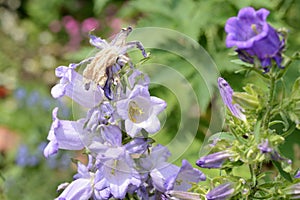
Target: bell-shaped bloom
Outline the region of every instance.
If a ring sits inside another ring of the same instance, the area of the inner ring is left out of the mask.
[[[83,78],[80,74],[75,71],[76,67],[82,63],[78,64],[70,64],[69,67],[64,66],[60,66],[56,68],[55,72],[56,76],[60,78],[60,82],[57,84],[51,89],[51,93],[54,98],[59,98],[65,95],[71,98],[77,103],[84,107],[91,108],[98,104],[103,98],[103,90],[99,87],[94,87],[90,90],[86,90],[84,87]]]
[[[233,104],[232,95],[233,97],[233,90],[226,80],[221,77],[219,77],[218,80],[218,85],[219,91],[221,95],[222,99],[224,103],[230,111],[234,116],[241,120],[246,121],[246,117],[243,113],[243,111],[242,107],[238,104]]]
[[[166,181],[165,185],[167,190],[187,191],[192,187],[191,183],[197,183],[200,181],[204,181],[206,180],[206,176],[199,170],[192,167],[190,163],[186,160],[182,160],[182,165],[179,171],[176,175],[171,177]]]
[[[138,172],[134,167],[134,162],[126,151],[122,152],[116,158],[107,160],[103,162],[99,168],[95,178],[97,182],[95,185],[95,189],[99,191],[103,191],[107,193],[109,192],[114,198],[119,199],[124,199],[126,194],[128,191],[129,186],[139,187],[141,183],[140,176]]]
[[[216,187],[209,191],[206,195],[207,200],[224,200],[229,199],[234,192],[234,188],[232,183],[225,183]]]
[[[221,151],[216,153],[210,154],[206,156],[201,157],[196,163],[199,167],[206,168],[221,168],[223,163],[232,156],[233,156],[233,154],[227,151]]]
[[[280,39],[279,35],[274,28],[267,23],[266,19],[269,14],[269,11],[263,8],[256,11],[251,7],[247,7],[240,10],[237,17],[232,17],[228,19],[225,26],[225,30],[227,34],[226,41],[226,45],[228,48],[233,47],[237,47],[236,51],[238,52],[240,59],[246,62],[253,64],[255,59],[259,60],[263,69],[267,72],[271,64],[271,60],[274,59],[278,67],[282,67],[281,64],[282,58],[281,53],[284,47],[284,41]]]
[[[160,128],[160,122],[157,116],[162,111],[166,108],[166,104],[163,100],[156,97],[150,96],[149,92],[147,87],[139,85],[136,86],[131,92],[127,98],[120,100],[116,103],[117,111],[121,118],[125,120],[125,127],[127,134],[131,136],[131,137],[135,137],[141,129],[145,129],[149,133],[153,133],[157,132]]]
[[[70,184],[64,183],[59,186],[58,185],[58,190],[65,188],[64,189],[64,190],[59,196],[56,200],[71,200],[84,199],[88,199],[92,197],[94,188],[93,189],[94,182],[94,178],[95,174],[92,172],[90,172],[90,168],[92,167],[90,162],[87,166],[86,166],[78,162],[77,169],[78,172],[74,177],[75,180],[71,183]]]
[[[82,120],[75,121],[61,120],[57,118],[58,107],[54,108],[54,109],[52,114],[53,120],[47,139],[50,141],[44,150],[44,157],[48,157],[57,153],[58,149],[75,150],[80,150],[84,148],[84,144],[82,136],[84,123],[83,125]]]

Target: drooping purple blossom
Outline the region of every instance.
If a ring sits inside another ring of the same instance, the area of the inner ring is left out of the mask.
[[[77,103],[84,107],[91,108],[100,103],[103,98],[103,90],[100,88],[95,86],[90,90],[86,90],[84,87],[83,82],[83,78],[80,74],[75,71],[76,67],[87,61],[82,61],[81,63],[77,64],[70,64],[68,67],[64,66],[60,66],[56,68],[55,72],[56,76],[60,78],[60,82],[54,86],[51,90],[51,93],[54,98],[59,98],[66,95],[67,96],[71,98]]]
[[[82,139],[81,135],[83,132],[83,125],[82,121],[75,121],[61,120],[57,118],[58,107],[54,108],[52,114],[53,120],[47,139],[50,141],[44,150],[44,157],[48,157],[57,153],[58,149],[76,150],[80,150],[84,148],[84,143]]]
[[[90,161],[87,167],[79,162],[78,163],[77,168],[78,173],[74,176],[74,181],[69,184],[64,183],[59,186],[58,185],[58,190],[63,189],[65,190],[55,199],[58,200],[67,200],[84,199],[88,199],[92,197],[94,188],[93,186],[96,182],[95,181],[95,173],[94,173],[90,171],[92,166]],[[89,160],[93,159],[89,155]]]
[[[253,64],[255,59],[259,60],[265,72],[268,72],[271,65],[272,58],[275,61],[278,67],[282,68],[281,62],[282,58],[281,53],[284,47],[284,41],[280,39],[279,35],[274,28],[267,23],[266,19],[269,14],[269,11],[263,8],[256,11],[251,7],[247,7],[240,10],[237,17],[232,17],[228,19],[225,26],[225,30],[227,34],[226,41],[226,45],[228,48],[232,47],[236,47],[236,50],[239,55],[240,59],[246,62]]]
[[[149,133],[153,133],[157,132],[160,128],[160,122],[157,116],[162,111],[166,108],[166,102],[156,97],[150,96],[149,92],[147,87],[139,85],[135,85],[137,86],[134,88],[126,99],[119,100],[116,105],[118,114],[125,120],[125,127],[127,134],[131,136],[131,137],[135,137],[141,129],[145,129]]]
[[[233,97],[233,90],[226,80],[221,77],[219,77],[218,80],[218,86],[222,99],[224,103],[230,111],[234,116],[241,120],[246,121],[246,117],[243,113],[243,111],[242,107],[238,104],[233,104],[232,95]]]
[[[216,153],[210,154],[206,156],[201,157],[196,163],[199,167],[206,168],[221,168],[223,163],[229,158],[234,155],[228,151],[221,151]]]
[[[225,183],[216,187],[209,191],[206,195],[207,200],[224,200],[229,199],[234,192],[234,188],[232,183]]]

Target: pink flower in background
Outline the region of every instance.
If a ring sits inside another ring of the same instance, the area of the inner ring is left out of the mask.
[[[84,20],[81,25],[81,31],[84,33],[86,33],[99,28],[99,24],[100,25],[98,20],[94,18],[88,18]]]
[[[71,16],[65,16],[62,21],[67,33],[72,36],[76,36],[80,34],[80,23]]]
[[[112,29],[112,33],[114,34],[118,32],[119,32],[119,31],[122,27],[123,21],[119,18],[112,18],[109,23],[110,28]]]

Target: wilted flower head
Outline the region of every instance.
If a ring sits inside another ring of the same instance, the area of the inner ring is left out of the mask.
[[[281,63],[282,59],[281,52],[284,46],[284,41],[280,39],[278,34],[274,28],[269,25],[266,21],[267,16],[269,15],[269,11],[263,8],[256,11],[251,7],[247,7],[240,10],[237,17],[232,17],[228,19],[225,26],[225,30],[227,34],[226,43],[226,47],[237,47],[236,51],[238,52],[240,59],[246,62],[253,64],[255,59],[257,59],[260,61],[263,68],[266,72],[269,70],[268,66],[271,66],[271,59],[275,60],[277,65],[281,68]]]
[[[233,184],[231,183],[226,183],[218,186],[209,191],[206,195],[207,200],[225,200],[230,198],[230,197],[234,192]]]
[[[100,50],[95,56],[92,60],[83,71],[83,75],[85,79],[85,88],[88,90],[90,87],[91,80],[92,81],[103,88],[105,96],[112,101],[113,95],[111,89],[111,87],[115,80],[117,75],[116,73],[130,60],[125,54],[128,50],[136,47],[141,50],[144,57],[148,57],[141,43],[137,41],[127,42],[126,43],[126,39],[131,32],[133,28],[129,27],[121,30],[109,44],[106,40],[100,38],[90,34],[90,43],[94,46]]]
[[[220,77],[218,79],[218,86],[222,99],[224,103],[228,108],[234,116],[244,121],[246,121],[246,116],[242,113],[243,110],[239,104],[233,104],[232,99],[233,94],[233,90],[226,80]]]

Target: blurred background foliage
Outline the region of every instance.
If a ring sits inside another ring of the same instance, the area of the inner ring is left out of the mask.
[[[106,38],[118,32],[121,28],[130,25],[136,28],[149,27],[160,27],[167,28],[181,32],[199,43],[211,56],[222,76],[228,79],[234,89],[241,91],[244,83],[250,80],[259,84],[260,81],[255,79],[249,74],[241,80],[241,76],[246,71],[235,73],[239,68],[232,61],[237,58],[232,55],[234,50],[225,48],[225,37],[224,26],[227,19],[232,16],[236,16],[239,9],[246,6],[252,6],[257,9],[264,7],[271,11],[268,21],[276,28],[285,27],[288,31],[289,35],[287,43],[288,50],[285,54],[290,55],[295,51],[299,50],[300,42],[300,1],[292,0],[272,0],[268,1],[254,0],[212,0],[208,1],[204,0],[128,0],[124,1],[118,0],[51,0],[47,1],[35,0],[0,0],[0,149],[0,199],[52,199],[57,196],[56,187],[61,182],[70,180],[75,169],[71,162],[71,157],[77,157],[81,154],[74,155],[64,152],[49,160],[43,159],[42,152],[51,123],[51,111],[56,106],[60,106],[60,117],[66,119],[72,116],[71,103],[66,100],[58,101],[51,98],[50,89],[58,81],[54,75],[54,70],[57,66],[79,61],[85,58],[94,50],[88,43],[88,32],[94,28],[94,34]],[[184,59],[166,52],[153,49],[149,50],[152,54],[151,63],[162,63],[175,68],[190,82],[196,92],[201,111],[198,132],[194,142],[182,156],[192,163],[198,158],[202,142],[209,125],[211,113],[210,105],[218,93],[210,95],[202,79],[195,78],[192,67],[181,67],[191,65]],[[177,131],[180,120],[180,106],[174,94],[166,88],[155,85],[151,88],[152,95],[156,95],[167,101],[166,122],[162,131],[154,137],[159,143],[167,144]],[[289,157],[296,161],[296,165],[300,166],[299,159],[299,132],[291,135],[286,144],[293,147],[294,151],[289,151],[283,146],[282,151]],[[294,62],[287,74],[287,86],[291,85],[299,74],[299,62]]]

